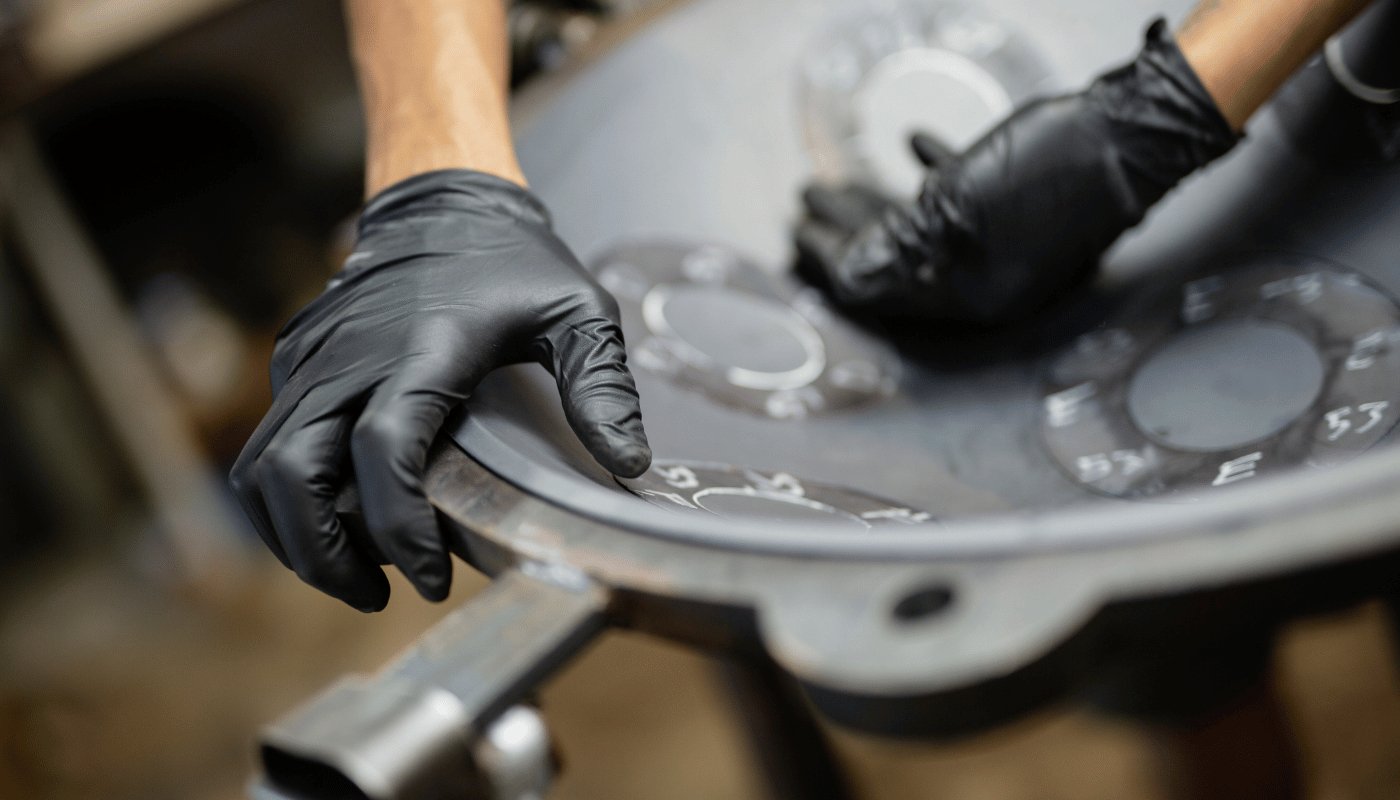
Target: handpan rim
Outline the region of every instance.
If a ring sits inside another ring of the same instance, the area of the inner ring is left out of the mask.
[[[1393,520],[1400,517],[1400,493],[1386,489],[1400,484],[1400,448],[1382,448],[1326,470],[1298,470],[1217,491],[1188,504],[1135,501],[1101,502],[1063,508],[998,513],[902,526],[897,532],[849,530],[838,524],[822,525],[754,521],[678,514],[657,508],[624,491],[607,489],[576,472],[531,461],[492,430],[489,413],[474,413],[470,409],[459,417],[451,435],[457,445],[499,478],[542,501],[615,528],[676,543],[748,553],[811,558],[879,560],[999,558],[1139,545],[1181,538],[1264,530],[1302,518],[1329,515],[1329,553],[1346,556],[1347,542],[1384,544],[1400,537]]]

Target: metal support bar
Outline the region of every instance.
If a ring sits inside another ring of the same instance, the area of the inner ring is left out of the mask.
[[[549,771],[547,737],[512,706],[603,629],[608,593],[579,574],[562,568],[527,563],[497,578],[487,590],[441,621],[404,654],[374,677],[347,677],[263,733],[262,754],[267,780],[256,796],[325,800],[359,796],[373,800],[443,800],[467,797],[515,800],[539,795]]]

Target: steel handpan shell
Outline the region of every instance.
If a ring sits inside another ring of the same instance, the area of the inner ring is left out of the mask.
[[[635,500],[580,457],[557,415],[548,380],[524,367],[498,380],[534,384],[537,390],[499,398],[530,403],[540,416],[510,420],[476,404],[462,422],[456,438],[476,460],[445,450],[434,471],[433,500],[456,525],[456,548],[490,571],[523,559],[569,564],[615,589],[621,623],[709,645],[753,637],[814,690],[827,709],[870,728],[919,731],[982,704],[1004,688],[1007,710],[1066,687],[1102,649],[1104,609],[1226,592],[1310,570],[1362,570],[1375,577],[1364,558],[1395,549],[1400,453],[1386,449],[1332,469],[1273,477],[1188,505],[1118,502],[949,519],[928,528],[814,537],[809,527],[680,518]],[[623,241],[659,237],[726,242],[776,271],[786,263],[786,228],[806,166],[798,150],[785,66],[840,3],[809,3],[795,16],[792,3],[709,1],[685,5],[581,69],[528,97],[517,117],[522,156],[533,185],[552,206],[561,233],[589,260]],[[1267,115],[1233,156],[1186,186],[1112,254],[1106,285],[1178,279],[1241,247],[1271,246],[1322,255],[1361,270],[1393,294],[1397,287],[1389,239],[1368,234],[1393,217],[1394,170],[1324,175],[1288,147]],[[1121,7],[1099,18],[1086,5],[1079,23],[1108,21],[1122,30],[1086,30],[1062,19],[1023,27],[1098,45],[1045,50],[1070,86],[1131,51],[1143,22]],[[891,615],[910,592],[948,588],[952,603],[926,620],[896,621]],[[1022,363],[986,379],[1030,387],[1035,367]],[[732,43],[724,68],[704,66],[715,35]],[[1026,4],[1002,10],[1035,22],[1057,11]],[[1270,215],[1292,216],[1285,229],[1269,228]],[[907,710],[875,714],[886,699]],[[1275,187],[1261,203],[1257,186]]]

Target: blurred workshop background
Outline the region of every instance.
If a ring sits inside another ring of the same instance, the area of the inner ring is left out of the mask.
[[[345,225],[360,202],[363,134],[338,0],[0,0],[0,715],[0,798],[221,799],[239,798],[253,768],[255,730],[343,673],[373,668],[485,582],[460,566],[453,598],[441,607],[422,603],[395,574],[395,600],[383,614],[362,616],[302,585],[267,554],[235,509],[222,477],[269,401],[266,366],[277,325],[319,290],[345,244]],[[1176,766],[1191,749],[1249,759],[1262,716],[1283,715],[1300,748],[1308,796],[1322,800],[1378,800],[1400,797],[1400,691],[1384,613],[1369,607],[1296,625],[1282,638],[1271,693],[1209,731],[1150,730],[1064,707],[972,740],[928,745],[898,744],[833,733],[863,796],[998,800],[1165,800],[1194,777]],[[754,746],[740,734],[739,713],[708,657],[644,639],[613,634],[560,675],[541,696],[566,762],[557,798],[743,798],[763,796]],[[512,4],[515,84],[564,68],[665,4],[651,0],[543,0]]]

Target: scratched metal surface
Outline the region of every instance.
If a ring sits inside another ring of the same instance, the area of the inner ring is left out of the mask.
[[[553,208],[557,228],[587,261],[632,242],[701,242],[728,247],[783,281],[791,257],[785,231],[797,212],[797,190],[813,169],[802,138],[795,77],[806,48],[856,5],[842,0],[697,0],[664,17],[569,77],[543,88],[520,104],[516,124],[520,152],[533,187]],[[946,520],[1005,511],[1041,511],[1083,503],[1129,504],[1088,492],[1051,460],[1040,435],[1044,360],[1023,345],[1052,339],[1032,329],[1027,335],[989,342],[956,332],[932,332],[904,362],[898,393],[883,402],[799,421],[775,420],[718,403],[653,371],[636,369],[651,440],[658,458],[746,466],[868,493]],[[1095,297],[1048,319],[1047,332],[1073,331],[1113,312],[1119,294],[1159,290],[1203,271],[1226,270],[1245,252],[1280,249],[1325,258],[1362,273],[1384,291],[1400,293],[1400,266],[1392,256],[1400,219],[1400,172],[1391,166],[1321,167],[1289,145],[1272,113],[1258,117],[1244,146],[1178,191],[1111,254]],[[493,471],[534,493],[593,515],[656,528],[673,520],[626,494],[592,462],[567,431],[550,379],[534,366],[501,371],[483,386],[454,431],[455,440]],[[999,1],[980,5],[1010,22],[1038,48],[1062,85],[1074,86],[1134,51],[1147,20],[1161,10],[1176,19],[1187,4]],[[631,322],[624,328],[633,349],[647,336]],[[940,536],[933,526],[908,535]]]

